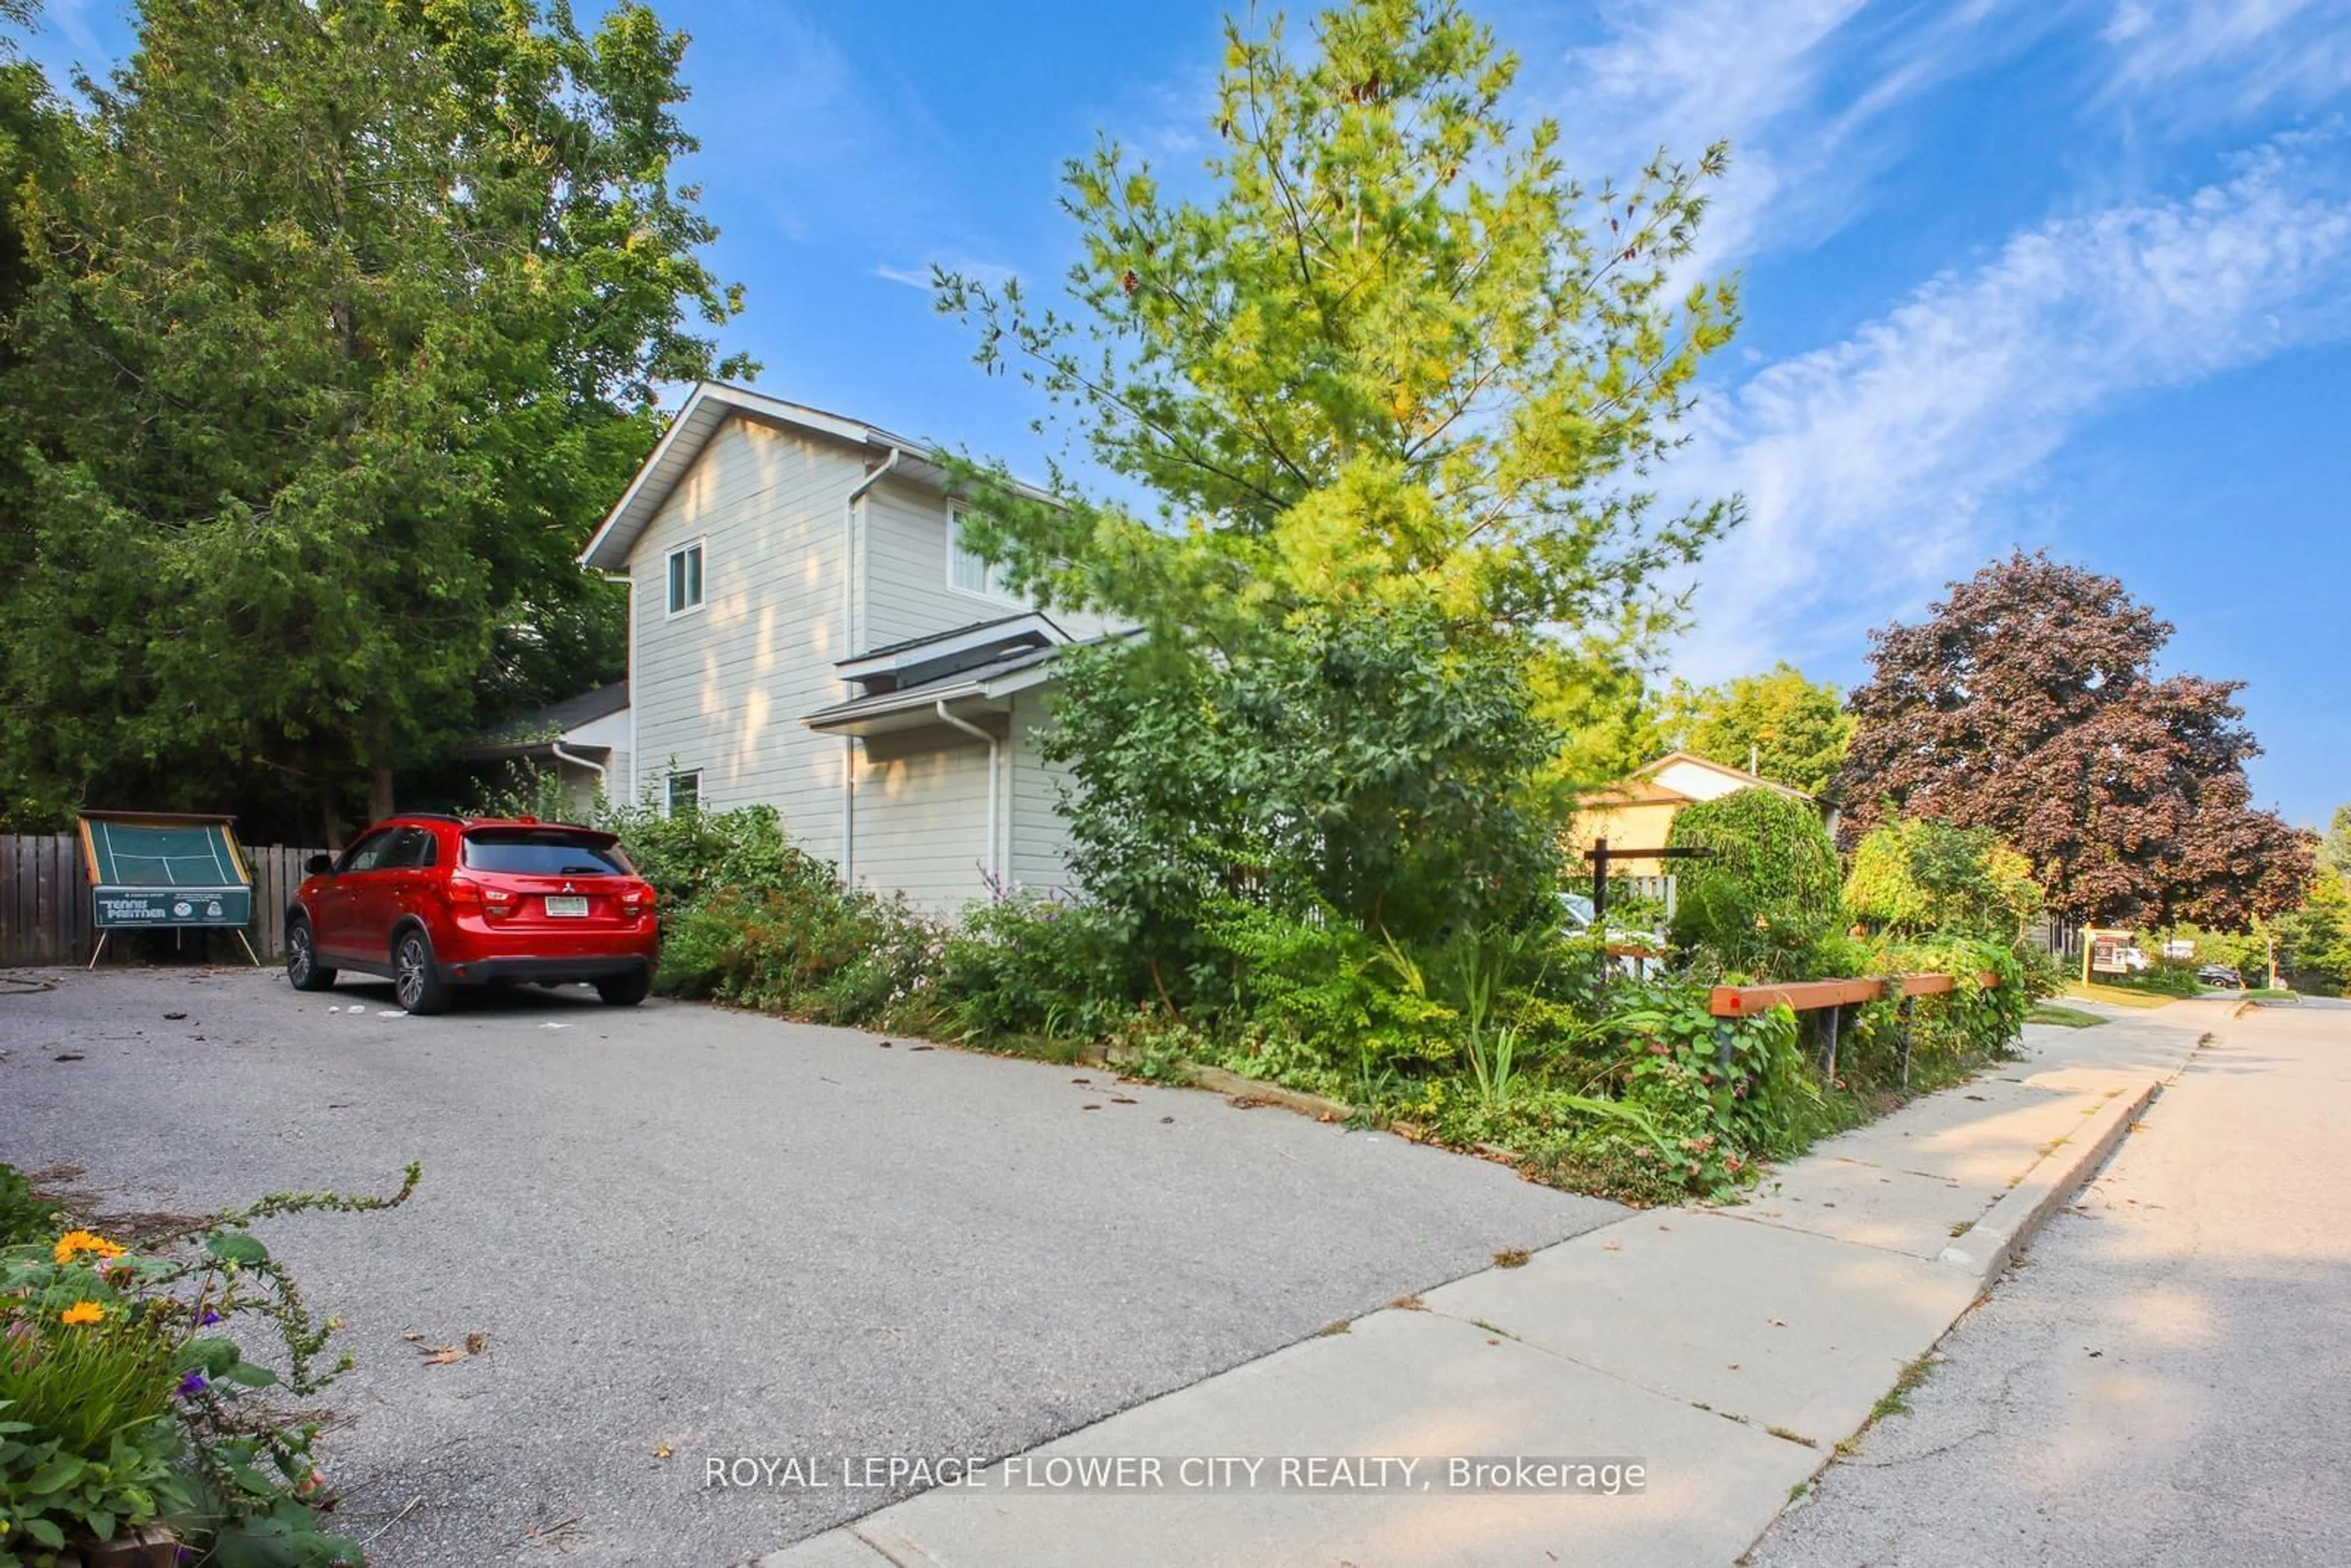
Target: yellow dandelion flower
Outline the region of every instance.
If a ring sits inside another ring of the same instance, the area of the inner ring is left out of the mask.
[[[68,1325],[78,1326],[95,1324],[103,1321],[106,1310],[96,1301],[79,1301],[61,1313],[61,1322]]]
[[[126,1250],[123,1247],[87,1229],[73,1229],[60,1237],[55,1245],[55,1258],[58,1264],[68,1264],[80,1253],[90,1253],[107,1260],[120,1256]]]

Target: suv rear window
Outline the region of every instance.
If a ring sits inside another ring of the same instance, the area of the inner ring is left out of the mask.
[[[559,829],[515,828],[468,831],[464,836],[463,862],[466,868],[485,872],[548,876],[633,874],[633,870],[619,848],[602,836]]]

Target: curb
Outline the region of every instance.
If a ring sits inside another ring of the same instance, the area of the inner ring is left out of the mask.
[[[2094,1114],[2081,1132],[2070,1134],[2035,1166],[1963,1234],[1967,1245],[1948,1246],[1938,1257],[1938,1262],[1976,1271],[1987,1289],[2002,1273],[2043,1222],[2096,1172],[2159,1091],[2161,1082],[2150,1079],[2137,1088],[2117,1090]]]
[[[1319,1095],[1238,1074],[1223,1069],[1186,1061],[1181,1064],[1193,1087],[1225,1095],[1233,1100],[1277,1105],[1322,1122],[1344,1122],[1354,1114],[1353,1108]]]

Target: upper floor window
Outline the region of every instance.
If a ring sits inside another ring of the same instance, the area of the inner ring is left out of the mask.
[[[704,545],[700,540],[671,550],[667,555],[667,613],[674,615],[699,608],[704,602]]]
[[[998,599],[1012,598],[1004,580],[1004,569],[964,547],[963,532],[967,513],[961,507],[951,507],[947,514],[950,558],[949,584],[956,590]]]

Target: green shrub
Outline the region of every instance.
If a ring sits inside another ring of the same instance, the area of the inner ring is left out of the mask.
[[[185,1560],[308,1568],[364,1562],[359,1543],[329,1531],[323,1511],[332,1504],[311,1455],[319,1427],[301,1425],[272,1396],[311,1396],[350,1366],[348,1355],[322,1367],[320,1358],[339,1322],[316,1322],[290,1277],[248,1228],[263,1218],[304,1212],[370,1210],[403,1203],[419,1179],[415,1166],[393,1197],[347,1198],[329,1193],[282,1194],[134,1250],[84,1228],[0,1247],[0,1563],[94,1560],[97,1543],[158,1521],[177,1535]],[[241,1322],[266,1322],[277,1342],[271,1365],[249,1359],[232,1334]]]
[[[1888,821],[1868,833],[1856,847],[1843,894],[1847,913],[1874,928],[1912,937],[1938,933],[2014,942],[2042,905],[2042,892],[2025,859],[1987,830],[1959,828],[1930,818]]]
[[[669,816],[652,807],[613,809],[603,825],[620,835],[624,851],[641,875],[653,885],[664,904],[673,907],[721,893],[752,895],[819,893],[839,888],[839,876],[833,865],[795,846],[786,835],[780,817],[772,807],[757,805],[718,812],[686,811]]]
[[[2196,977],[2194,965],[2182,961],[2159,960],[2145,970],[2118,976],[2099,976],[2100,982],[2157,995],[2179,998],[2195,997],[2204,988]]]
[[[884,1024],[901,1009],[918,1005],[944,955],[944,933],[902,903],[838,889],[827,875],[785,891],[719,891],[685,904],[666,924],[657,978],[662,990],[680,997],[714,999],[834,1024]]]
[[[12,1166],[0,1162],[0,1249],[37,1240],[54,1235],[57,1215],[56,1205],[39,1197],[29,1180]]]
[[[1834,849],[1813,804],[1768,789],[1752,787],[1688,807],[1677,816],[1668,835],[1668,846],[1706,849],[1709,855],[1677,862],[1677,901],[1671,933],[1677,945],[1704,949],[1726,969],[1768,978],[1799,977],[1813,971],[1813,949],[1834,929],[1840,911],[1840,878]]]
[[[1230,966],[1222,975],[1193,975],[1195,988],[1210,991],[1217,980],[1228,986],[1235,1013],[1253,1028],[1257,1042],[1293,1041],[1309,1051],[1317,1067],[1327,1071],[1353,1071],[1367,1063],[1371,1070],[1416,1073],[1447,1066],[1458,1054],[1459,1013],[1433,994],[1420,962],[1394,942],[1377,942],[1328,907],[1302,919],[1236,900],[1220,900],[1212,904],[1200,928]]]
[[[1066,1036],[1093,1040],[1113,1030],[1133,1012],[1139,995],[1138,977],[1120,924],[1098,908],[1057,899],[1021,899],[975,908],[944,941],[935,999],[965,1039],[984,1040],[1019,1036]]]

